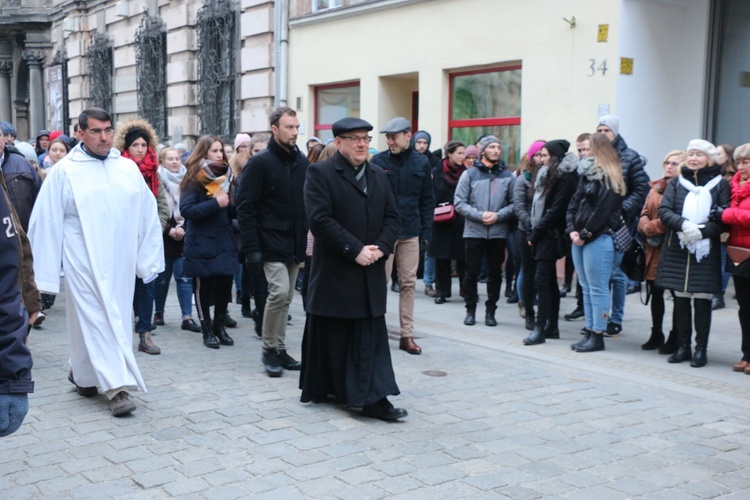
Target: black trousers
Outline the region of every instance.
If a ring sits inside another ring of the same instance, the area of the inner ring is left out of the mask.
[[[502,265],[505,257],[506,239],[491,239],[465,238],[465,262],[466,266],[463,290],[466,307],[475,307],[478,302],[477,281],[481,269],[482,257],[486,255],[488,277],[487,282],[487,294],[486,307],[494,311],[500,296],[500,289],[502,281]]]
[[[450,298],[452,296],[451,261],[450,259],[435,259],[435,281],[436,297]],[[465,275],[465,260],[456,260],[456,269],[459,280],[459,295],[463,297],[462,285]]]
[[[534,285],[536,270],[536,263],[532,253],[532,247],[528,246],[526,232],[519,230],[516,235],[516,245],[521,259],[521,263],[523,270],[524,278],[522,286],[522,295],[524,304],[527,316],[534,317],[534,305],[536,294]]]
[[[743,354],[743,360],[750,361],[750,277],[745,277],[734,275],[733,277],[737,299],[739,307],[739,312],[738,312],[742,335],[742,342],[741,347]]]
[[[210,310],[212,301],[214,305],[214,319],[222,320],[226,314],[228,304],[231,299],[233,280],[233,276],[202,277],[196,277],[194,280],[194,293],[200,321],[210,321],[212,316]]]
[[[556,323],[559,315],[560,299],[560,292],[557,284],[556,267],[556,260],[536,260],[536,271],[534,277],[534,286],[538,299],[538,308],[536,320],[538,324],[543,326],[546,322]]]
[[[694,323],[696,334],[696,348],[706,348],[707,346],[711,323],[712,314],[711,303],[711,299],[692,299],[691,305],[691,298],[675,296],[674,301],[674,308],[675,312],[673,316],[674,327],[678,334],[680,344],[689,347],[691,343],[692,333],[692,328]]]
[[[655,287],[655,280],[647,280],[647,287],[650,289],[651,299],[650,307],[652,319],[652,328],[657,331],[663,332],[663,319],[665,312],[664,288]]]

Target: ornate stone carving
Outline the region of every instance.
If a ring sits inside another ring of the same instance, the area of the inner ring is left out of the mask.
[[[40,50],[27,50],[22,51],[22,58],[32,67],[36,67],[40,68],[43,67],[46,59],[46,56],[44,52]]]

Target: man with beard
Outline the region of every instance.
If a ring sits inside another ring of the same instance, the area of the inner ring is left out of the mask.
[[[394,249],[399,226],[399,214],[384,170],[367,161],[372,124],[358,118],[344,118],[333,124],[332,129],[338,151],[329,159],[309,167],[305,192],[305,204],[314,241],[307,305],[308,316],[303,341],[302,371],[300,376],[301,402],[323,402],[329,397],[350,407],[362,408],[362,416],[390,421],[406,417],[406,410],[393,407],[386,396],[399,394],[392,367],[385,320],[387,288],[386,284],[385,261]]]
[[[248,160],[243,174],[237,199],[237,208],[242,250],[248,271],[255,273],[264,273],[268,284],[269,292],[262,318],[263,364],[269,377],[280,377],[284,370],[300,370],[300,363],[286,352],[285,338],[289,306],[293,297],[298,270],[305,257],[306,236],[305,211],[303,203],[303,189],[308,162],[296,146],[299,129],[299,121],[294,110],[286,106],[273,111],[270,117],[272,136],[266,149]]]

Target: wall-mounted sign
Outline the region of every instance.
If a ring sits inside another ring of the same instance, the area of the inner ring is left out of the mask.
[[[600,24],[599,26],[598,24],[598,29],[597,42],[607,42],[608,40],[608,24]]]
[[[621,60],[620,74],[625,75],[633,75],[633,70],[634,58],[628,58],[622,57]]]

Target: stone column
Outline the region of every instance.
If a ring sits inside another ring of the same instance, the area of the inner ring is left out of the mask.
[[[32,136],[45,128],[45,116],[44,99],[43,76],[42,70],[45,60],[45,56],[42,51],[30,50],[25,50],[22,54],[23,58],[27,61],[29,68],[29,122]]]
[[[0,121],[5,121],[12,122],[11,87],[12,61],[0,61]]]

